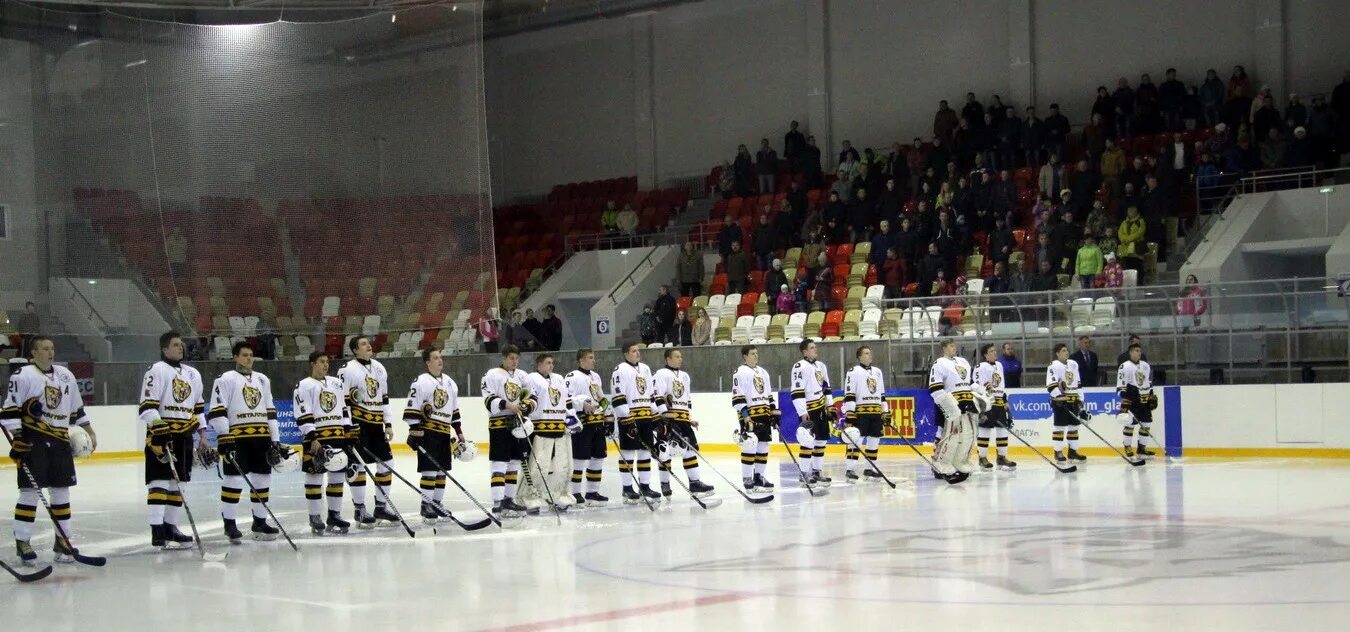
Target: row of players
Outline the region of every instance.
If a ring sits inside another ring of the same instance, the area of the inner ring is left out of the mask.
[[[680,455],[691,493],[702,498],[714,490],[701,480],[690,377],[679,349],[665,350],[666,366],[654,373],[641,361],[638,345],[629,343],[612,375],[607,399],[590,349],[576,353],[577,368],[565,377],[555,373],[552,355],[539,354],[532,375],[518,368],[519,351],[509,345],[501,351],[501,365],[485,374],[481,386],[488,417],[493,512],[516,513],[537,510],[547,499],[561,509],[607,503],[599,491],[609,438],[618,444],[624,501],[670,497],[670,464]],[[193,462],[222,465],[221,514],[230,541],[243,539],[235,520],[245,486],[249,489],[255,538],[274,539],[278,530],[265,520],[271,473],[279,464],[296,459],[281,442],[269,378],[253,369],[253,349],[243,341],[232,348],[236,367],[215,380],[208,409],[199,371],[183,363],[184,343],[178,333],[160,336],[161,359],[144,375],[139,411],[146,428],[145,477],[153,546],[186,545],[193,540],[178,529],[183,483],[190,480]],[[344,482],[351,491],[358,527],[400,520],[387,501],[392,483],[392,429],[387,374],[366,337],[349,342],[354,358],[331,377],[328,356],[319,351],[310,356],[310,375],[296,386],[293,399],[302,442],[300,459],[312,529],[317,533],[345,533],[352,524],[340,517]],[[98,443],[71,372],[54,364],[53,340],[40,335],[32,340],[32,362],[12,375],[0,420],[11,445],[10,457],[26,466],[19,471],[14,533],[18,556],[26,563],[37,557],[30,545],[39,488],[51,489],[51,514],[62,534],[70,534],[69,488],[76,484],[74,452],[94,450]],[[928,379],[942,435],[934,451],[934,476],[954,484],[971,474],[970,452],[978,440],[980,468],[993,469],[988,450],[994,438],[997,467],[1016,468],[1006,455],[1010,423],[1002,369],[992,345],[984,347],[982,362],[973,371],[952,340],[944,340]],[[421,354],[426,370],[412,383],[402,419],[409,425],[408,443],[417,453],[422,517],[430,522],[447,516],[440,504],[452,459],[471,459],[476,449],[463,435],[456,382],[443,372],[438,350]],[[738,417],[743,486],[750,492],[774,489],[765,476],[769,445],[782,413],[754,345],[746,345],[732,382],[732,403]],[[801,342],[802,359],[793,366],[791,398],[798,417],[799,468],[804,485],[830,485],[824,470],[824,449],[838,421],[827,371],[812,340]],[[889,418],[883,372],[872,363],[871,349],[862,345],[844,381],[842,433],[848,443],[846,476],[857,481],[860,460],[866,461],[863,477],[879,477],[874,461]],[[1065,345],[1057,344],[1045,379],[1054,413],[1053,445],[1056,461],[1079,461],[1077,426],[1088,419],[1078,392],[1079,372]],[[1153,455],[1145,446],[1154,407],[1150,370],[1137,343],[1117,373],[1126,454]],[[366,461],[373,465],[376,493],[373,511],[366,506]],[[60,536],[53,547],[58,561],[68,561],[75,550]],[[219,438],[212,450],[199,420],[203,414]],[[659,463],[661,492],[649,484],[653,455]]]

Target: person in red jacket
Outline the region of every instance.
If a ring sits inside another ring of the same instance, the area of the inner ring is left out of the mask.
[[[903,259],[899,258],[896,247],[886,249],[886,257],[882,264],[882,273],[886,298],[899,298],[906,281],[906,265]]]

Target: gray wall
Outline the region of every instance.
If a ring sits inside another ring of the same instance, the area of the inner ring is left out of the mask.
[[[0,240],[0,252],[4,263],[0,267],[0,310],[18,310],[40,290],[46,271],[39,263],[44,260],[42,215],[38,208],[33,178],[34,170],[32,78],[32,46],[25,42],[0,39],[0,104],[0,204],[8,207],[8,237]]]

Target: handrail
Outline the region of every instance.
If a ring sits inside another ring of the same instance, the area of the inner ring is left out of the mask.
[[[89,315],[97,318],[101,326],[102,331],[106,334],[112,327],[101,315],[89,300],[79,289],[70,277],[63,277],[63,279],[70,287],[73,293],[72,299],[77,295],[89,311]]]
[[[645,257],[640,261],[634,267],[610,292],[606,298],[610,301],[612,305],[619,305],[615,296],[618,291],[624,288],[626,283],[635,286],[632,282],[633,276],[646,264],[649,268],[655,265],[649,263],[657,252],[658,247],[652,246]]]

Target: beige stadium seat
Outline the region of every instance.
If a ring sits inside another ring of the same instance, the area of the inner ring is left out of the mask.
[[[848,286],[859,286],[863,284],[868,274],[869,267],[867,263],[854,263],[851,267],[846,282]]]
[[[869,259],[872,245],[870,241],[868,242],[861,242],[856,244],[850,259],[851,264],[867,263]]]
[[[363,277],[358,282],[358,297],[373,297],[375,293],[377,281],[374,277]]]
[[[212,276],[207,278],[207,285],[211,296],[222,298],[226,296],[226,291],[222,278]]]
[[[289,297],[290,291],[284,279],[276,277],[272,277],[269,281],[271,287],[276,296],[282,298]]]

